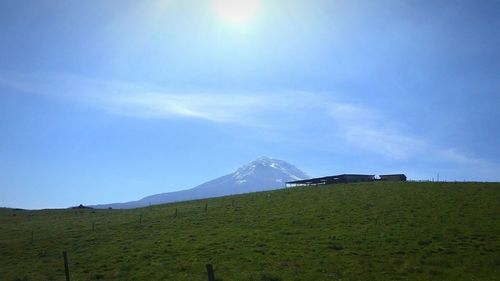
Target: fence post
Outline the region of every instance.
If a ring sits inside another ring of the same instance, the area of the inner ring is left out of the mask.
[[[208,281],[215,281],[214,273],[212,264],[206,264],[206,266],[208,277]]]
[[[174,215],[174,218],[178,217],[177,216],[178,211],[176,207]]]
[[[65,271],[66,281],[70,281],[70,276],[68,262],[67,256],[67,252],[65,250],[63,253],[64,263]]]
[[[206,203],[205,206],[205,212],[207,212],[208,207],[208,203]]]
[[[31,234],[31,244],[35,243],[34,242],[34,231],[32,231]]]

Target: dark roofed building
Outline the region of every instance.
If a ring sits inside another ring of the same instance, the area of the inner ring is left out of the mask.
[[[321,185],[341,183],[365,182],[374,181],[375,179],[374,175],[350,174],[340,174],[342,175],[329,176],[317,178],[287,182],[287,187],[302,186]]]
[[[380,180],[383,181],[406,181],[407,179],[406,175],[402,174],[390,174],[386,175],[380,175]]]

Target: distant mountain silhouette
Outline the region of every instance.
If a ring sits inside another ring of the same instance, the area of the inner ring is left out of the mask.
[[[107,204],[91,206],[95,208],[116,208],[121,209],[142,207],[178,201],[183,201],[206,198],[245,193],[276,189],[284,187],[287,181],[299,180],[309,178],[309,176],[291,164],[284,161],[267,157],[261,157],[239,168],[233,173],[223,176],[202,184],[190,189],[179,191],[158,194],[146,197],[137,201],[122,203]]]

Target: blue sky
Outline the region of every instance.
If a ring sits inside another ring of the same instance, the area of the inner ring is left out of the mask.
[[[441,179],[500,181],[500,35],[500,1],[396,1],[248,0],[231,7],[227,0],[201,1],[72,1],[0,1],[0,206],[40,208],[127,201],[158,193],[189,188],[232,171],[257,157],[265,155],[288,161],[313,176],[347,173],[381,173],[404,172],[412,179],[433,179],[439,172]]]

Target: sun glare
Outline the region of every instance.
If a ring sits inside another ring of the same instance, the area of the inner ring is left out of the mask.
[[[249,21],[254,17],[258,10],[261,4],[261,0],[213,0],[214,5],[215,9],[221,20],[232,23],[237,24],[241,24],[245,23]]]

